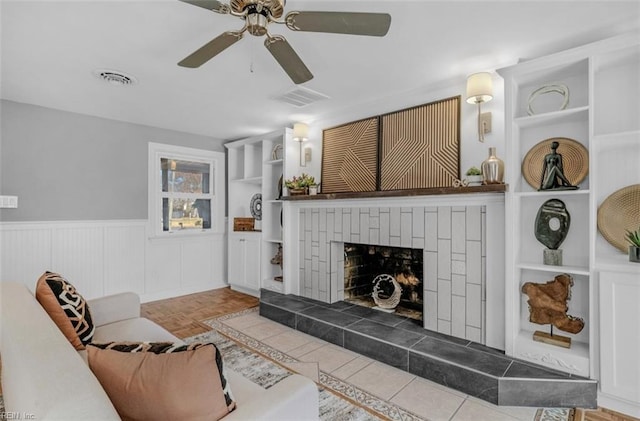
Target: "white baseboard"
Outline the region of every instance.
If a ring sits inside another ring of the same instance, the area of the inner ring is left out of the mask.
[[[600,392],[598,392],[598,398],[597,396],[598,406],[600,407],[608,409],[630,416],[640,419],[640,402],[633,402]]]

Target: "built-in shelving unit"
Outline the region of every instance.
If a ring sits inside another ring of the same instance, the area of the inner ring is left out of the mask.
[[[599,404],[635,416],[640,415],[640,361],[640,340],[636,328],[632,335],[619,321],[626,320],[640,321],[640,265],[630,263],[626,254],[609,244],[597,230],[598,207],[609,195],[623,187],[640,183],[640,118],[640,37],[633,33],[520,64],[498,71],[505,78],[507,151],[508,162],[506,180],[510,187],[506,195],[506,323],[506,354],[561,370],[599,380]],[[589,173],[574,191],[539,191],[528,184],[521,172],[521,165],[526,154],[536,143],[552,137],[564,137],[578,140],[589,152]],[[585,321],[585,328],[575,335],[557,330],[553,332],[571,337],[572,343],[569,349],[534,341],[531,334],[536,330],[548,331],[548,327],[530,323],[527,296],[520,291],[525,282],[546,282],[563,273],[569,273],[574,279],[568,313]],[[563,200],[571,218],[569,232],[563,244],[563,266],[552,266],[543,264],[543,246],[535,239],[534,224],[538,210],[543,203],[552,198]],[[537,98],[534,115],[527,115],[528,98],[534,90],[545,85],[559,83],[568,86],[570,100],[566,109],[558,111],[558,94],[552,93]]]
[[[279,199],[281,190],[279,186],[284,167],[284,146],[286,137],[291,135],[291,129],[284,129],[275,132],[227,143],[229,176],[228,193],[229,210],[228,215],[229,246],[228,251],[228,282],[234,288],[257,296],[261,287],[281,292],[284,290],[281,266],[271,262],[282,245],[283,232],[282,221],[282,203]],[[251,198],[257,193],[261,194],[262,215],[260,221],[256,221],[256,232],[234,232],[233,227],[234,217],[251,217],[250,206]]]

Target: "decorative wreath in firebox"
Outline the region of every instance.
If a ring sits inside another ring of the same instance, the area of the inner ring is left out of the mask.
[[[375,277],[373,281],[374,285],[373,290],[372,297],[377,306],[384,309],[395,309],[400,301],[402,290],[400,285],[393,276],[386,274],[382,274]],[[391,288],[394,290],[389,293]]]

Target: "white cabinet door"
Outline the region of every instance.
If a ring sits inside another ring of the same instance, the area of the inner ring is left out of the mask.
[[[244,244],[246,240],[242,236],[229,235],[228,244],[228,280],[229,284],[243,286],[245,277],[244,252]]]
[[[640,402],[640,278],[637,273],[623,273],[604,271],[600,273],[600,386],[602,392],[633,402]]]
[[[260,279],[261,270],[260,272],[261,257],[259,236],[253,236],[245,240],[244,245],[245,258],[243,263],[244,267],[244,275],[245,286],[256,291],[260,289]]]
[[[229,235],[228,246],[228,281],[230,285],[244,288],[257,292],[260,288],[260,234],[253,233],[249,234],[233,234]]]

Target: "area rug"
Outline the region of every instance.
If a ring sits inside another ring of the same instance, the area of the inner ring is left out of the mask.
[[[208,332],[184,339],[187,343],[207,341],[215,343],[222,355],[226,366],[264,388],[268,388],[294,373],[290,370],[278,364],[266,357],[234,341],[215,330],[213,331]],[[384,420],[388,418],[378,416],[373,412],[319,385],[319,411],[321,420],[370,421]],[[409,420],[422,420],[416,416],[412,418],[403,418]]]
[[[262,363],[262,368],[275,373],[286,372],[288,376],[292,372],[281,364],[299,363],[300,361],[274,348],[231,327],[223,322],[236,317],[258,312],[258,308],[253,308],[203,321],[203,323],[215,330],[186,339],[186,341],[221,340],[223,344],[221,348],[225,361],[234,369],[250,379],[256,378],[255,382],[265,387],[269,387],[285,377],[276,380],[277,374],[264,373],[254,365],[257,359]],[[408,421],[425,419],[393,403],[377,397],[320,369],[318,383],[320,394],[320,404],[321,420],[361,420],[374,419]],[[566,408],[540,408],[532,421],[573,421],[575,410]],[[251,359],[244,363],[243,359],[244,354],[252,354]],[[229,351],[229,357],[224,353]]]

